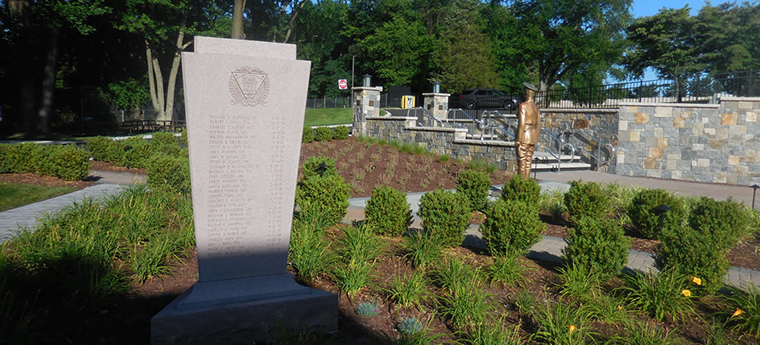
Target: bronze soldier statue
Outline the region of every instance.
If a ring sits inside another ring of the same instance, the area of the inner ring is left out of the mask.
[[[537,106],[534,100],[534,95],[537,90],[535,86],[529,83],[524,83],[525,89],[525,101],[519,105],[517,114],[518,120],[518,126],[516,138],[518,163],[517,172],[525,179],[529,178],[534,150],[537,143],[540,130],[540,114]]]

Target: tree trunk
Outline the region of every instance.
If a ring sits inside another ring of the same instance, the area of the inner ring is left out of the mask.
[[[158,102],[157,107],[158,109],[155,115],[155,119],[159,119],[164,117],[165,104],[165,100],[164,85],[163,76],[160,64],[157,57],[154,56],[152,62],[155,81],[156,95]],[[154,104],[154,109],[156,106]]]
[[[181,60],[181,53],[189,44],[185,44],[184,41],[185,29],[183,25],[180,29],[176,43],[176,48],[171,66],[167,88],[165,107],[162,117],[156,119],[163,120],[173,120],[175,90],[178,72]]]
[[[305,1],[301,1],[300,5],[296,6],[294,6],[294,10],[292,11],[291,18],[288,24],[288,28],[286,34],[286,35],[282,43],[287,43],[291,35],[294,24],[294,22],[300,11],[304,6],[305,5]]]
[[[246,0],[235,0],[233,13],[231,34],[231,38],[236,39],[245,39],[244,28],[244,19],[243,17]]]
[[[55,84],[57,68],[57,33],[52,30],[49,33],[49,40],[47,49],[46,60],[43,72],[42,87],[42,93],[40,107],[38,111],[38,125],[37,129],[44,134],[49,134],[49,120],[50,120],[55,89]]]
[[[152,50],[147,40],[145,40],[146,50],[146,61],[148,70],[149,84],[149,90],[151,98],[151,102],[153,109],[156,114],[159,114],[163,107],[160,103],[157,93],[156,80],[153,61]]]

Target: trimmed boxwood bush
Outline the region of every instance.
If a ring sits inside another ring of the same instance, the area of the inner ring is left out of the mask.
[[[305,126],[303,130],[302,137],[302,143],[310,143],[315,140],[313,139],[315,138],[314,129],[309,126]]]
[[[488,194],[491,181],[487,172],[471,170],[465,170],[459,173],[457,181],[456,190],[457,194],[462,195],[468,202],[470,211],[480,211],[485,209],[488,199]]]
[[[8,144],[0,144],[0,174],[6,173],[10,173],[12,168],[11,162],[9,156],[10,153],[13,149],[12,145]]]
[[[325,222],[331,226],[340,222],[347,212],[350,187],[341,176],[333,174],[326,174],[324,175],[313,175],[305,179],[298,184],[296,192],[296,203],[302,210],[306,207],[313,207],[325,217]]]
[[[350,132],[350,131],[349,127],[345,126],[337,126],[335,129],[334,135],[334,139],[339,140],[347,140],[349,136]]]
[[[314,157],[309,157],[302,165],[302,171],[303,175],[302,179],[306,179],[312,176],[319,175],[337,175],[337,172],[335,160],[329,157],[321,156]]]
[[[654,209],[663,204],[668,206],[675,212],[682,214],[684,205],[680,199],[664,189],[643,189],[635,195],[627,211],[628,216],[644,238],[655,239],[659,237],[659,231],[661,227],[661,219],[659,214]]]
[[[320,127],[316,128],[316,133],[315,140],[318,141],[328,141],[332,139],[333,135],[332,128],[326,127]]]
[[[177,157],[159,153],[151,156],[147,165],[146,170],[148,177],[148,184],[153,189],[160,190],[166,190],[173,193],[191,193],[190,183],[189,162],[187,158],[183,157]]]
[[[540,203],[541,197],[541,188],[533,178],[523,179],[519,174],[514,174],[512,178],[505,183],[501,197],[502,200],[507,201],[522,201],[530,205],[535,205],[537,208]]]
[[[460,246],[464,239],[464,234],[468,226],[471,215],[465,199],[461,196],[452,192],[438,189],[424,194],[421,198],[420,203],[420,207],[418,212],[423,222],[422,226],[425,233],[431,237],[435,237],[440,240],[443,245],[449,247]]]
[[[498,200],[489,207],[486,212],[487,218],[480,227],[481,232],[493,256],[502,256],[526,253],[529,249],[541,239],[541,234],[545,229],[545,225],[541,221],[536,207],[520,200]]]
[[[49,157],[56,169],[55,176],[68,181],[78,181],[88,176],[91,165],[88,155],[84,150],[80,149],[73,145],[66,145],[53,149]]]
[[[151,144],[152,143],[170,145],[178,146],[178,141],[176,135],[172,133],[164,132],[156,132],[152,134]]]
[[[147,141],[143,140],[139,140],[131,143],[130,145],[125,145],[124,162],[126,167],[142,168],[146,168],[150,159],[151,155],[155,153],[152,147],[153,145]]]
[[[571,267],[581,265],[592,268],[603,277],[612,277],[619,274],[627,261],[630,242],[624,235],[624,229],[613,219],[596,219],[588,217],[582,217],[576,221],[575,226],[567,230],[568,234],[566,240],[567,246],[563,251],[565,264]]]
[[[58,167],[52,158],[55,152],[59,149],[59,145],[48,145],[44,146],[40,145],[36,145],[32,157],[29,158],[33,163],[32,169],[25,171],[36,173],[43,176],[57,176],[58,171]]]
[[[579,180],[570,182],[571,186],[569,190],[565,195],[564,200],[570,216],[570,220],[574,222],[579,219],[585,217],[589,217],[601,219],[607,216],[609,207],[609,199],[608,195],[604,193],[598,184],[594,182],[583,183],[583,181]]]
[[[187,129],[183,127],[180,138],[182,144],[186,147],[188,146],[188,142]]]
[[[367,202],[365,210],[365,223],[371,227],[377,234],[395,237],[403,235],[407,230],[412,221],[410,204],[407,202],[405,193],[388,186],[382,186],[373,190],[370,198]]]
[[[125,153],[123,144],[108,137],[95,137],[87,141],[87,147],[92,157],[97,161],[110,163],[119,166],[124,166],[124,155]]]
[[[8,150],[7,154],[7,158],[10,163],[10,172],[15,173],[21,173],[34,172],[35,170],[36,161],[34,158],[37,152],[38,144],[26,142],[28,143],[17,144],[13,144],[11,149]]]
[[[717,291],[722,285],[722,279],[727,273],[730,266],[727,256],[729,251],[737,242],[740,235],[747,227],[747,216],[743,206],[732,201],[717,201],[702,196],[689,216],[688,223],[683,223],[683,217],[677,212],[666,212],[663,217],[663,225],[660,235],[660,244],[655,258],[657,267],[661,269],[672,268],[677,269],[682,273],[701,278],[704,289],[709,293]]]

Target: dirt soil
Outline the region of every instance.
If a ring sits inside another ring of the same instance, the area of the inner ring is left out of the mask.
[[[91,161],[92,165],[91,166],[91,170],[100,171],[105,171],[123,173],[129,173],[133,174],[146,175],[145,169],[137,168],[129,168],[116,166],[109,163],[102,162],[96,161]]]
[[[42,176],[32,173],[21,173],[19,174],[0,174],[0,181],[11,183],[34,185],[49,187],[71,187],[81,189],[97,184],[95,182],[83,181],[67,181],[56,177],[48,176]]]

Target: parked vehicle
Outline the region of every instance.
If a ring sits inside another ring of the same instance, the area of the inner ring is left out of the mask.
[[[519,97],[508,95],[496,89],[480,88],[474,89],[465,89],[460,95],[460,105],[469,109],[491,108],[511,110],[515,109],[520,102]]]

